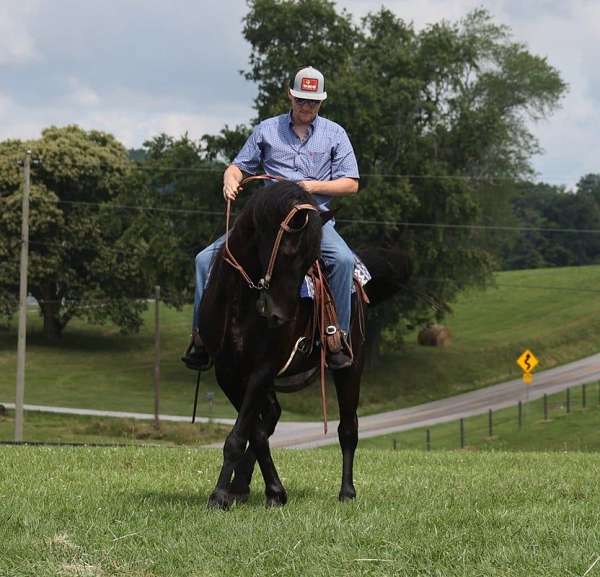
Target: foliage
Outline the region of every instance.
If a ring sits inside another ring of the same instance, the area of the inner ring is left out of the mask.
[[[127,195],[127,202],[148,208],[139,212],[135,220],[136,234],[148,244],[148,255],[143,267],[161,288],[161,296],[166,302],[178,306],[193,300],[194,282],[194,257],[201,249],[222,234],[224,226],[224,211],[222,193],[222,176],[224,165],[205,153],[205,148],[191,140],[186,134],[177,139],[163,134],[144,142],[145,160],[138,164],[138,186]],[[209,143],[221,137],[210,137]],[[226,129],[223,138],[227,139]]]
[[[46,334],[50,338],[59,337],[67,324],[74,316],[100,323],[110,320],[125,330],[136,330],[140,324],[140,313],[146,305],[136,300],[147,296],[146,283],[139,265],[146,251],[143,242],[131,234],[129,213],[111,210],[112,205],[127,188],[131,173],[126,151],[111,135],[96,131],[87,132],[75,126],[47,128],[38,140],[26,142],[11,140],[0,143],[0,305],[5,315],[12,314],[18,293],[22,189],[22,178],[18,164],[28,148],[40,163],[32,169],[30,231],[29,292],[38,300]]]
[[[588,174],[580,180],[574,193],[563,188],[546,184],[522,183],[512,201],[513,210],[517,223],[524,229],[514,240],[514,244],[504,249],[504,266],[510,269],[533,268],[548,266],[575,266],[600,263],[600,175]],[[561,231],[546,231],[542,229],[564,229]]]
[[[485,9],[474,10],[458,23],[439,22],[419,31],[386,8],[367,15],[357,27],[347,12],[338,13],[333,3],[326,0],[250,0],[243,33],[252,46],[247,77],[259,84],[255,107],[260,118],[285,111],[285,85],[295,68],[310,63],[325,73],[328,98],[322,109],[323,114],[345,126],[353,143],[363,176],[359,195],[344,200],[340,228],[353,245],[401,245],[414,254],[418,272],[410,291],[400,297],[394,308],[387,307],[384,318],[372,318],[374,325],[395,325],[400,317],[411,326],[445,314],[460,289],[485,282],[495,265],[496,246],[481,240],[481,234],[468,226],[510,219],[510,200],[515,187],[492,185],[491,176],[509,182],[530,173],[529,158],[539,149],[526,120],[544,118],[557,107],[565,86],[557,71],[544,58],[531,54],[524,45],[513,40],[507,27],[495,24]],[[496,202],[480,202],[487,193],[499,197]],[[344,223],[342,218],[372,221],[358,224]],[[434,226],[393,225],[388,223],[428,223]]]

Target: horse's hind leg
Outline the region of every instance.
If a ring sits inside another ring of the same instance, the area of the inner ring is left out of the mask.
[[[338,436],[342,454],[342,476],[341,487],[338,498],[341,502],[356,498],[356,493],[353,481],[353,464],[355,451],[358,443],[358,427],[357,408],[359,399],[360,381],[362,369],[362,359],[357,359],[355,355],[355,364],[346,369],[334,371],[334,379],[338,400],[340,416],[340,422],[338,428]]]

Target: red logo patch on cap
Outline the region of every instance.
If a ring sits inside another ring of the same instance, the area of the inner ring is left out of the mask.
[[[300,89],[303,91],[316,92],[318,91],[318,86],[319,82],[318,79],[314,78],[303,77],[301,81],[301,85]]]

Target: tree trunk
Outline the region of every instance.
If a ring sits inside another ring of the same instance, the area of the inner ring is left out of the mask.
[[[60,306],[57,304],[52,304],[48,305],[44,305],[41,309],[44,323],[44,334],[49,341],[57,341],[61,339],[64,326],[59,317]]]
[[[60,340],[65,324],[60,315],[61,305],[60,300],[56,297],[55,292],[49,289],[40,292],[32,291],[33,296],[38,301],[43,322],[43,328],[46,338],[50,341],[56,341]]]

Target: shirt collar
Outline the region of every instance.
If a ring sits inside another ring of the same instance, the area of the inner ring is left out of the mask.
[[[319,114],[317,114],[315,118],[310,124],[310,134],[312,134],[316,128],[318,124],[319,120]],[[292,129],[294,123],[293,120],[292,114],[292,110],[290,110],[288,114],[288,120],[289,128]]]

